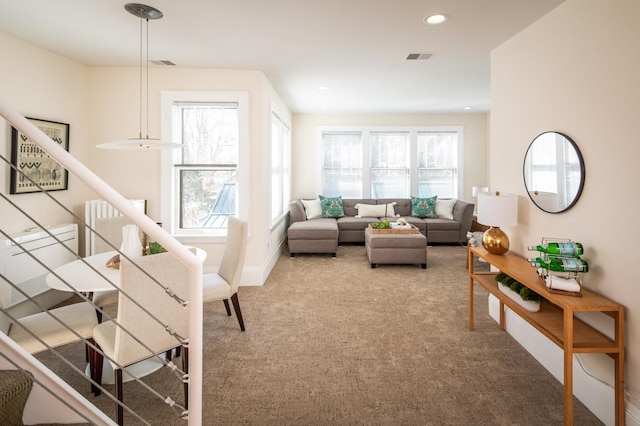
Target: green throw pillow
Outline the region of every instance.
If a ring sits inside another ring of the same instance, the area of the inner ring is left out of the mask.
[[[343,217],[344,215],[343,205],[341,197],[328,198],[321,195],[318,196],[321,202],[322,213],[322,217],[327,218],[336,218]]]
[[[411,204],[412,204],[411,216],[415,217],[424,218],[438,218],[435,208],[437,196],[426,198],[418,198],[412,196]]]

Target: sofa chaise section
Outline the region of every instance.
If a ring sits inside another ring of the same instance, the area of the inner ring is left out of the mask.
[[[328,253],[335,257],[337,252],[338,242],[338,228],[336,219],[330,218],[318,218],[310,220],[306,220],[304,207],[299,199],[295,202],[291,203],[290,210],[290,225],[287,232],[289,250],[292,258],[298,253]]]

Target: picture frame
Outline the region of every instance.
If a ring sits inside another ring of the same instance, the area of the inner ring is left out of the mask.
[[[10,194],[17,194],[41,192],[37,185],[46,191],[68,190],[68,171],[18,129],[12,127],[12,143],[11,162],[13,166],[10,171]],[[33,118],[26,118],[32,123],[63,148],[69,152],[69,138],[70,124],[57,122]]]

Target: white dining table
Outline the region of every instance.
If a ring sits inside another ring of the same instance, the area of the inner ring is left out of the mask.
[[[119,286],[120,278],[120,273],[119,269],[109,268],[106,265],[108,260],[117,255],[115,250],[95,255],[89,256],[82,259],[78,259],[55,268],[52,273],[47,274],[45,281],[49,287],[60,291],[71,292],[76,291],[90,293],[100,291],[114,290],[114,286]],[[100,276],[97,271],[105,277]],[[96,271],[91,269],[92,266]]]
[[[120,273],[119,269],[109,268],[105,264],[118,253],[115,251],[109,251],[79,259],[72,261],[54,269],[52,273],[47,274],[45,281],[50,288],[62,291],[69,292],[78,291],[76,292],[90,293],[102,291],[114,290],[114,286],[119,287],[120,281]],[[206,251],[196,247],[196,256],[203,261],[206,259],[207,255]]]
[[[74,292],[89,293],[112,290],[120,285],[120,270],[106,267],[108,261],[116,255],[117,251],[110,251],[75,260],[54,269],[52,273],[47,274],[45,281],[50,288],[67,292]],[[123,372],[123,381],[127,382],[147,375],[160,369],[164,364],[160,359],[153,357],[127,367]],[[103,362],[102,384],[114,384],[114,375],[110,362]],[[207,258],[207,252],[196,247],[196,256],[203,261]],[[84,372],[89,375],[89,365]]]

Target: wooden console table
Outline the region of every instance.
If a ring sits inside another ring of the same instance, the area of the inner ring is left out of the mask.
[[[624,387],[624,306],[583,288],[581,297],[553,294],[548,291],[542,279],[526,259],[511,252],[500,255],[489,254],[483,247],[469,247],[467,263],[469,270],[469,329],[474,330],[474,304],[473,283],[477,282],[500,301],[500,312],[499,325],[502,331],[505,327],[505,305],[564,350],[564,425],[573,425],[573,353],[605,353],[615,360],[615,417],[616,425],[625,425]],[[540,311],[536,312],[529,312],[500,291],[494,278],[496,272],[474,272],[474,255],[482,259],[527,287],[544,297]],[[615,339],[612,340],[574,316],[574,312],[580,311],[602,312],[612,317],[615,322]]]

